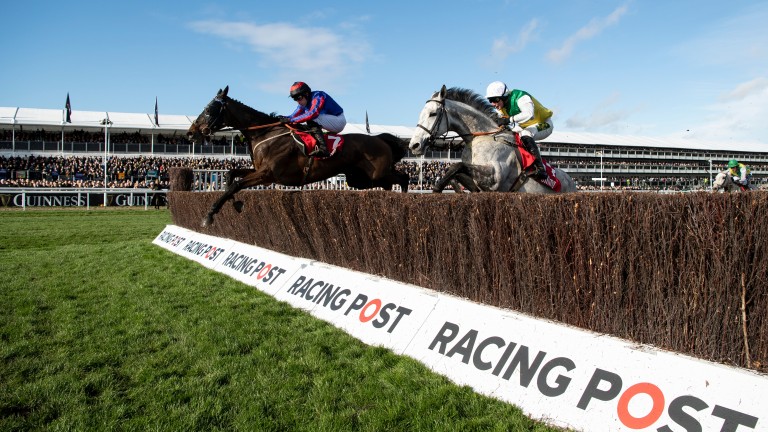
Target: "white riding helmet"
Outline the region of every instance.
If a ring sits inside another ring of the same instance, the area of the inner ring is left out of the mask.
[[[500,97],[508,95],[509,90],[506,84],[500,81],[494,81],[488,85],[486,92],[486,98],[495,97]]]

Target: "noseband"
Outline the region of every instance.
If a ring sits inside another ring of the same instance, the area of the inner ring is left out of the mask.
[[[439,106],[437,113],[437,117],[430,130],[420,123],[416,125],[429,134],[429,141],[434,141],[437,137],[437,129],[442,121],[444,115],[450,126],[450,122],[448,119],[448,113],[445,107],[445,101],[443,100],[431,99],[426,102],[436,102]]]

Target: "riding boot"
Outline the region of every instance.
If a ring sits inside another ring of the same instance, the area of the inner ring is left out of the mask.
[[[307,122],[308,129],[307,132],[311,134],[316,141],[315,149],[307,156],[312,156],[321,158],[325,158],[330,156],[329,152],[326,145],[325,140],[324,134],[321,126],[311,120],[310,122]]]
[[[533,164],[534,171],[531,175],[531,177],[537,180],[541,180],[546,179],[547,176],[545,167],[544,167],[539,149],[532,137],[522,136],[521,139],[525,149],[532,155],[536,158]]]

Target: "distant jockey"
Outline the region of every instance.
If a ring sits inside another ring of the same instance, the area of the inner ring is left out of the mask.
[[[282,123],[306,123],[307,130],[315,139],[317,143],[315,148],[309,156],[324,157],[329,156],[323,133],[323,128],[334,133],[340,133],[345,127],[347,122],[342,109],[328,94],[322,91],[312,91],[305,82],[295,82],[290,89],[290,97],[299,104],[290,116],[280,118]]]
[[[535,157],[533,179],[546,179],[546,171],[544,167],[539,149],[535,141],[548,137],[553,132],[552,111],[546,108],[528,93],[522,90],[508,88],[506,84],[500,81],[495,81],[488,85],[486,93],[487,100],[496,108],[499,115],[498,125],[512,130],[520,134],[523,145],[528,152]]]
[[[744,186],[748,189],[752,188],[751,187],[751,170],[745,165],[741,163],[734,159],[732,159],[727,163],[728,169],[728,174],[732,176],[734,182],[740,185]]]

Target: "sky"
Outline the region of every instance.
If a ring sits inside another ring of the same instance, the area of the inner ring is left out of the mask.
[[[467,0],[362,2],[358,1],[292,2],[230,1],[94,1],[60,2],[30,0],[5,3],[0,31],[0,107],[63,109],[68,92],[73,110],[153,113],[156,97],[160,114],[197,116],[221,87],[229,86],[229,95],[260,111],[288,114],[296,107],[287,94],[293,81],[305,81],[315,90],[327,91],[343,108],[349,123],[364,123],[367,114],[371,124],[414,126],[426,100],[442,86],[467,88],[484,95],[486,86],[496,79],[526,91],[554,112],[555,131],[595,133],[760,144],[768,151],[768,2],[736,0],[728,2],[708,0],[554,0],[543,2]]]

